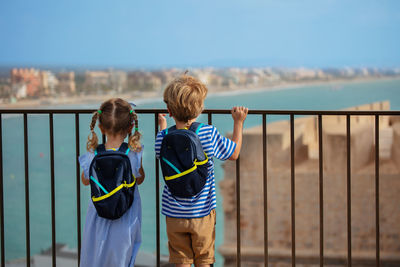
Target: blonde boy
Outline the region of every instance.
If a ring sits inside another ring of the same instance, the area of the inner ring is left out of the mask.
[[[162,212],[166,217],[169,252],[169,261],[179,267],[186,267],[192,265],[205,267],[209,266],[215,262],[214,252],[215,248],[215,217],[216,199],[213,157],[223,160],[237,160],[241,149],[243,124],[249,109],[242,107],[234,107],[231,112],[234,123],[232,140],[222,136],[213,125],[203,125],[198,133],[203,149],[211,162],[208,172],[207,182],[201,191],[195,196],[191,198],[181,198],[173,196],[165,184],[162,197]],[[206,86],[197,79],[188,75],[184,75],[169,83],[164,92],[164,99],[170,116],[174,119],[177,129],[189,128],[203,110],[204,102],[208,90]],[[155,143],[156,155],[159,159],[161,146],[167,125],[164,113],[158,117],[160,130],[157,135]]]

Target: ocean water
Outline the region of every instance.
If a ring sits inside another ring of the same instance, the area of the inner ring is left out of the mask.
[[[341,83],[337,85],[322,85],[308,86],[272,91],[246,92],[231,94],[210,95],[206,100],[205,107],[215,109],[229,109],[235,105],[246,106],[251,109],[324,110],[334,110],[379,101],[390,100],[392,110],[400,110],[400,80],[382,80],[358,83]],[[23,120],[22,115],[10,116],[4,114],[2,119],[3,127],[3,169],[5,220],[5,260],[24,258],[26,254],[25,223],[25,194]],[[28,115],[29,157],[29,191],[31,246],[31,256],[51,247],[51,207],[49,125],[47,115]],[[75,156],[75,127],[73,115],[54,115],[55,149],[55,189],[56,211],[56,243],[65,243],[72,248],[77,247],[77,236]],[[141,248],[144,252],[156,252],[155,206],[155,187],[154,134],[154,116],[139,114],[139,128],[143,135],[142,140],[145,146],[143,164],[146,174],[146,180],[139,188],[142,199],[143,222],[142,229],[143,242]],[[223,171],[218,160],[216,160],[217,204],[217,222],[216,251],[223,242],[223,220],[222,199],[219,193],[218,183],[223,177]],[[85,153],[85,145],[89,131],[90,115],[80,115],[80,154]],[[224,134],[232,130],[233,122],[230,115],[213,115],[213,124]],[[89,198],[89,188],[81,185],[81,206],[82,230]],[[164,218],[161,214],[161,253],[168,255]],[[137,108],[166,108],[160,100],[138,102]],[[250,127],[261,124],[261,115],[252,115],[246,120],[245,127]],[[284,116],[270,116],[268,122],[288,118]],[[222,266],[222,257],[217,253],[217,266]],[[200,116],[199,121],[207,122],[206,116]],[[163,185],[162,177],[159,186],[161,194]],[[79,108],[96,108],[93,106],[79,106]],[[169,126],[173,122],[169,119]]]

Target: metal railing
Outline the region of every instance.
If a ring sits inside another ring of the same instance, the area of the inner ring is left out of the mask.
[[[249,114],[261,116],[262,123],[263,161],[263,187],[264,209],[264,265],[268,267],[268,228],[267,163],[267,115],[290,115],[290,131],[291,205],[291,260],[292,266],[296,266],[296,236],[295,227],[296,223],[295,212],[295,183],[294,116],[310,115],[317,116],[318,123],[319,179],[319,265],[324,266],[324,204],[323,183],[324,179],[323,166],[323,153],[322,117],[331,115],[346,116],[347,176],[347,266],[352,266],[351,211],[351,175],[350,144],[351,116],[375,116],[375,186],[376,266],[380,266],[380,237],[379,206],[379,122],[380,116],[400,116],[400,111],[301,111],[279,110],[249,110]],[[79,148],[79,114],[89,114],[95,111],[86,109],[75,110],[65,109],[49,110],[43,109],[15,110],[1,109],[0,114],[0,202],[1,266],[5,267],[4,216],[3,165],[2,114],[23,114],[24,144],[25,185],[26,249],[26,267],[31,266],[30,237],[30,231],[29,182],[29,164],[28,157],[29,153],[28,132],[28,114],[47,114],[49,118],[50,144],[51,196],[52,266],[56,266],[55,186],[54,161],[54,137],[53,114],[70,114],[75,116],[76,180],[77,233],[78,265],[80,261],[81,237],[80,168],[78,160]],[[236,225],[237,241],[236,266],[241,266],[240,202],[240,157],[236,162]],[[160,198],[159,185],[160,181],[159,162],[156,158],[155,164],[156,228],[157,266],[160,266]],[[168,112],[162,109],[136,109],[137,114],[154,114],[154,132],[156,136],[158,129],[158,114]],[[202,112],[208,116],[208,124],[212,124],[212,116],[216,114],[230,114],[231,110],[213,110],[209,109]]]

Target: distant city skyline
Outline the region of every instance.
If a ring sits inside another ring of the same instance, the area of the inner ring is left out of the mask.
[[[101,0],[80,1],[76,0],[62,1],[39,0],[34,2],[18,0],[0,2],[0,66],[33,66],[79,68],[158,68],[181,67],[257,67],[261,66],[322,68],[331,67],[400,67],[400,1],[356,0],[352,1],[338,0],[314,1],[310,0],[298,1],[293,0],[283,1],[252,0],[246,1],[229,0],[213,1],[178,0],[162,1],[118,1],[112,2]]]

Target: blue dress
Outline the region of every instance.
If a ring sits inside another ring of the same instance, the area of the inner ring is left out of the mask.
[[[92,201],[89,201],[85,224],[81,249],[81,258],[80,267],[90,267],[94,266],[99,267],[103,266],[124,267],[133,267],[135,263],[135,259],[141,243],[141,224],[142,220],[141,209],[141,201],[138,189],[136,185],[134,195],[134,202],[128,211],[120,218],[116,220],[109,220],[98,216]],[[132,172],[136,177],[140,176],[139,171],[141,162],[143,147],[142,152],[136,152],[130,151],[128,155],[131,162]],[[78,158],[84,173],[85,177],[89,177],[89,170],[90,164],[94,157],[94,153],[88,152]]]

